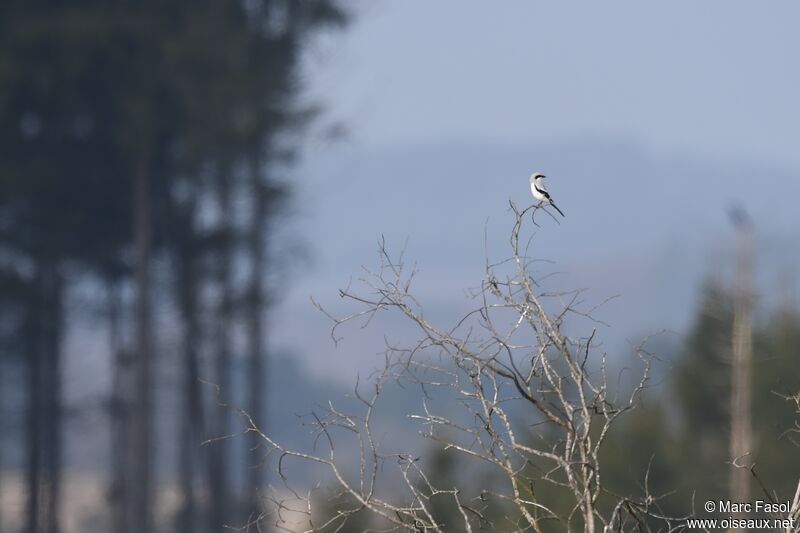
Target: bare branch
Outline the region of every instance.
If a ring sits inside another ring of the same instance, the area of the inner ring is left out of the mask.
[[[425,316],[421,302],[410,292],[416,271],[405,267],[403,256],[392,258],[383,239],[379,242],[379,269],[364,269],[360,291],[348,285],[339,295],[358,309],[343,318],[336,318],[312,299],[313,303],[332,320],[331,337],[338,343],[337,329],[356,320],[364,327],[380,312],[396,312],[416,327],[420,337],[408,347],[386,342],[385,365],[371,380],[371,394],[364,397],[357,383],[353,396],[361,411],[355,416],[331,405],[308,418],[315,435],[313,451],[292,450],[264,434],[249,420],[247,431],[258,434],[279,456],[278,473],[285,487],[272,495],[274,525],[285,528],[289,511],[303,516],[309,531],[337,531],[357,513],[369,512],[377,529],[413,531],[470,531],[487,527],[498,514],[514,531],[540,531],[546,522],[557,521],[565,530],[619,531],[633,523],[638,530],[648,530],[651,520],[659,520],[671,531],[671,520],[662,515],[649,492],[649,472],[645,474],[644,495],[640,502],[614,495],[603,488],[599,452],[614,422],[633,408],[648,385],[651,357],[642,344],[635,352],[642,364],[641,374],[620,401],[611,397],[607,380],[607,355],[599,349],[596,312],[603,304],[585,307],[583,290],[567,291],[548,289],[553,273],[535,271],[543,262],[529,257],[534,233],[524,240],[525,222],[541,208],[534,205],[521,210],[511,201],[514,218],[510,239],[511,257],[494,263],[486,259],[484,280],[467,294],[477,306],[447,327],[434,324]],[[456,453],[471,472],[485,472],[485,483],[448,483],[436,477],[418,453],[385,451],[373,434],[373,421],[386,383],[391,381],[404,387],[417,386],[421,390],[420,412],[408,414],[408,420],[419,425],[419,434],[444,453]],[[285,463],[295,459],[320,468],[329,476],[331,485],[351,503],[322,516],[315,492],[294,489],[285,473]],[[572,504],[567,511],[552,509],[539,486],[568,495]],[[567,320],[593,325],[586,336],[572,337],[562,328]],[[610,511],[603,512],[596,506],[602,494],[615,499]],[[348,452],[357,458],[356,470],[345,468],[343,461]],[[346,434],[357,441],[355,446],[334,445]],[[382,478],[395,480],[391,489],[379,489]],[[327,451],[317,451],[319,442],[327,443]],[[453,511],[443,515],[442,504]]]

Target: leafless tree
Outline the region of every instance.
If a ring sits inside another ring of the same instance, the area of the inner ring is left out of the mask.
[[[367,324],[379,313],[398,312],[419,330],[419,339],[413,346],[387,346],[384,365],[367,387],[356,385],[353,402],[360,407],[356,414],[330,403],[324,410],[308,415],[316,442],[310,450],[287,447],[259,429],[251,418],[246,431],[255,433],[276,453],[278,477],[284,484],[272,488],[263,518],[282,530],[339,531],[360,512],[369,515],[378,530],[433,531],[540,531],[544,529],[598,531],[647,530],[673,530],[681,526],[660,513],[657,496],[649,494],[646,471],[642,473],[643,491],[637,499],[615,495],[605,488],[600,450],[612,426],[623,414],[635,408],[648,382],[652,358],[642,343],[634,350],[641,365],[630,387],[610,387],[606,354],[596,337],[595,308],[586,306],[582,291],[547,291],[547,275],[537,275],[538,262],[530,256],[536,219],[547,212],[535,206],[520,210],[511,202],[514,220],[510,238],[512,257],[496,264],[487,263],[481,285],[467,293],[477,305],[449,328],[434,324],[426,315],[419,300],[411,292],[416,270],[407,268],[401,256],[393,261],[384,243],[380,243],[380,269],[365,272],[363,293],[347,287],[340,295],[360,307],[348,317],[333,319],[332,336],[336,342],[340,325],[363,319]],[[420,460],[421,451],[398,452],[377,437],[375,412],[387,384],[397,382],[418,386],[421,393],[419,412],[407,416],[418,425],[419,433],[442,450],[462,455],[465,462],[492,473],[492,477],[473,478],[445,486]],[[325,504],[321,483],[303,491],[290,477],[288,465],[297,459],[317,466],[328,473],[332,486],[349,502],[326,514],[318,509]],[[555,506],[545,495],[554,491],[566,496],[567,508]],[[589,324],[587,333],[579,337],[567,333],[578,325]],[[356,449],[357,467],[350,469],[344,456]],[[449,524],[441,519],[441,501],[450,506]],[[451,400],[444,404],[435,400],[440,392]],[[394,476],[389,490],[384,479]],[[356,445],[347,449],[348,438]]]
[[[800,480],[799,478],[795,492],[787,518],[793,519],[793,521],[796,526],[794,529],[795,532],[800,531]],[[797,418],[794,427],[787,430],[787,433],[796,437],[800,432],[800,392],[799,392],[789,399],[795,403]],[[800,449],[800,441],[793,439],[793,441]],[[790,531],[787,527],[787,533]]]
[[[773,518],[789,519],[791,525],[782,529],[786,533],[796,533],[800,532],[800,479],[799,477],[794,494],[789,504],[789,510],[783,517],[779,513],[773,514]],[[797,419],[792,427],[788,428],[781,436],[787,438],[800,449],[800,441],[797,437],[800,433],[800,391],[792,396],[778,395],[788,401],[794,403],[796,411]],[[748,467],[740,466],[741,469],[747,469],[761,489],[767,500],[773,503],[784,503],[778,501],[777,495],[774,491],[770,491],[758,476],[755,465]]]
[[[772,519],[784,521],[787,525],[780,530],[786,533],[800,533],[800,477],[797,481],[797,485],[792,499],[788,502],[779,498],[777,492],[770,489],[757,473],[756,464],[741,463],[735,459],[732,464],[740,471],[750,476],[761,490],[761,497],[767,502],[772,504],[780,511],[767,513]],[[797,419],[792,427],[786,429],[782,435],[800,448],[800,440],[796,439],[800,431],[800,392],[792,396],[777,394],[782,398],[795,404]],[[781,513],[781,506],[788,503],[788,512],[784,507]]]
[[[753,449],[752,420],[751,410],[752,398],[752,361],[753,357],[752,320],[753,291],[752,286],[753,267],[752,238],[752,227],[744,211],[739,209],[733,217],[734,224],[737,230],[737,267],[735,291],[735,307],[732,334],[732,368],[730,416],[731,421],[730,454],[735,464],[746,462]],[[741,468],[732,468],[730,478],[730,499],[736,502],[750,502],[750,478],[746,470]],[[745,518],[747,513],[738,513],[739,518]]]

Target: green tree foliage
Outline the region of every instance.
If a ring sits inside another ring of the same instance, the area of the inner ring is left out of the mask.
[[[703,288],[699,307],[681,350],[671,358],[671,371],[663,388],[652,392],[639,410],[634,411],[611,436],[605,451],[606,476],[614,490],[629,495],[639,494],[645,486],[645,472],[649,471],[647,489],[652,496],[666,496],[657,503],[666,514],[678,516],[692,513],[692,501],[699,514],[703,501],[728,499],[728,479],[731,469],[729,453],[729,414],[731,367],[731,327],[733,319],[733,302],[731,294],[719,284],[709,283]],[[766,498],[762,488],[776,491],[780,502],[790,498],[800,476],[796,447],[786,432],[795,425],[794,405],[783,397],[795,394],[800,388],[800,362],[796,349],[800,336],[800,314],[791,308],[767,313],[754,332],[753,420],[754,446],[752,457],[758,479],[752,478],[753,497]]]
[[[797,485],[797,481],[800,476],[797,441],[789,431],[795,426],[797,418],[796,405],[786,399],[800,393],[800,356],[796,348],[800,345],[800,314],[797,309],[781,309],[771,314],[767,322],[757,329],[755,343],[753,418],[756,452],[756,472],[764,483],[783,497],[790,497]],[[763,494],[757,484],[755,494]]]

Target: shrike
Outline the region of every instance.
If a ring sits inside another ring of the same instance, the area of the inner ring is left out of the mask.
[[[546,188],[543,181],[545,177],[543,174],[536,172],[531,175],[530,180],[531,191],[535,199],[541,203],[543,202],[550,205],[558,211],[561,216],[565,218],[565,216],[561,210],[556,206]]]

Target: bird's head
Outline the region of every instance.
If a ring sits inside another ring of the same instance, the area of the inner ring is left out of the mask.
[[[537,180],[544,178],[545,178],[545,175],[541,173],[537,172],[535,172],[531,175],[530,180],[530,182],[533,183]]]

